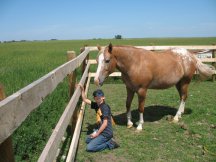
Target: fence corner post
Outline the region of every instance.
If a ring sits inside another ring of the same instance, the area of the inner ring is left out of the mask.
[[[15,162],[12,143],[12,138],[10,135],[4,142],[0,144],[0,161],[3,162]],[[0,101],[4,99],[6,97],[4,91],[3,87],[4,86],[0,85]]]

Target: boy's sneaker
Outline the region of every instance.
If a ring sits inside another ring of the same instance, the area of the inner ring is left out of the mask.
[[[119,143],[118,145],[117,143],[112,137],[111,142],[111,144],[114,146],[113,149],[120,147]]]

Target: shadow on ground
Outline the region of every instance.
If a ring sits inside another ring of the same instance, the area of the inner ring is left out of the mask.
[[[177,109],[172,107],[167,106],[153,105],[155,106],[151,106],[145,107],[144,117],[144,121],[147,122],[153,122],[158,121],[167,116],[175,116]],[[116,124],[119,125],[123,125],[125,126],[127,122],[126,113],[122,113],[122,114],[115,115],[113,116]],[[139,121],[139,114],[138,109],[135,109],[131,111],[132,117],[132,122],[135,123]],[[90,123],[86,123],[87,125],[87,134],[91,134],[93,129],[97,128],[98,126],[95,122],[94,124]],[[185,112],[184,115],[191,114],[192,112],[192,110],[188,108],[184,110],[186,111]]]
[[[153,122],[161,120],[164,117],[169,115],[174,116],[176,114],[177,110],[176,108],[165,106],[153,105],[155,106],[151,106],[145,107],[144,117],[144,121],[147,122]],[[116,115],[115,114],[114,119],[117,125],[125,125],[127,122],[126,113],[121,113],[123,114]],[[139,121],[139,113],[137,109],[131,111],[132,117],[132,122],[136,122]],[[185,111],[184,115],[187,114],[191,114],[192,112],[192,110],[190,109],[185,109]]]

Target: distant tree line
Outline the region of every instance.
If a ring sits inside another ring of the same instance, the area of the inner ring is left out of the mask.
[[[17,41],[15,40],[12,40],[8,41],[0,41],[0,43],[8,43],[21,42],[31,42],[28,40],[21,40]],[[119,35],[116,35],[115,34],[114,39],[123,39],[122,35],[118,34]],[[51,41],[55,41],[59,39],[50,39]],[[95,38],[93,38],[93,40],[98,40]],[[42,41],[48,41],[46,40],[39,40]],[[32,40],[35,41],[39,41],[37,40]],[[103,38],[99,38],[97,39],[101,39]]]
[[[122,39],[122,35],[115,35],[115,39]]]
[[[8,43],[21,42],[32,42],[28,40],[22,40],[18,41],[14,40],[9,40],[11,41],[3,41],[1,42],[0,40],[0,43]],[[50,39],[51,41],[55,41],[59,39]],[[33,41],[37,41],[39,40],[35,40]],[[43,40],[46,41],[48,40]],[[43,41],[42,39],[41,41]]]

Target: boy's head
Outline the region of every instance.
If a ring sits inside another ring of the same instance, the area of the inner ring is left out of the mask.
[[[104,94],[102,90],[98,89],[93,92],[93,97],[104,97]]]
[[[96,102],[99,104],[103,102],[105,98],[104,95],[103,91],[99,89],[98,89],[93,92],[93,96]]]

